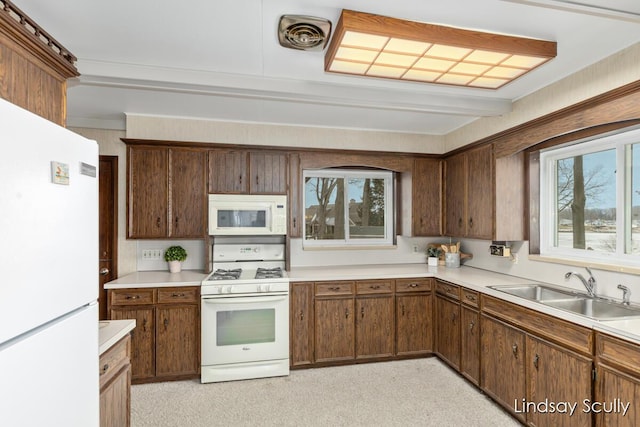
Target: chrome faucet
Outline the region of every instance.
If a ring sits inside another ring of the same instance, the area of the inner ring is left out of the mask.
[[[631,292],[629,288],[628,287],[618,283],[617,288],[623,291],[623,301],[622,303],[626,305],[630,305],[630,296]]]
[[[567,272],[565,275],[565,280],[569,280],[573,276],[577,277],[580,280],[587,290],[589,296],[594,297],[596,296],[596,281],[589,267],[585,267],[589,275],[589,280],[585,279],[580,273],[574,272]]]

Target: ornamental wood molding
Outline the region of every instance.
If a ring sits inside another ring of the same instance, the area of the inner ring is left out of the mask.
[[[14,43],[46,65],[50,69],[56,72],[62,81],[80,75],[75,65],[77,58],[16,6],[8,0],[0,0],[0,37]]]

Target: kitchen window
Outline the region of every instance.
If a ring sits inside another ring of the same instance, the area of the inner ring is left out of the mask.
[[[565,147],[543,151],[540,155],[540,254],[589,262],[597,262],[609,264],[640,266],[640,130],[636,129]]]
[[[386,171],[364,170],[326,169],[328,170],[305,170],[303,175],[304,179],[304,200],[305,214],[304,247],[341,246],[387,246],[393,244],[394,207],[393,202],[393,173]]]

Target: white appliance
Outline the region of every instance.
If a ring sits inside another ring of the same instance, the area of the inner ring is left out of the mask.
[[[98,147],[96,143],[5,101],[0,98],[0,138],[4,151],[0,159],[0,192],[2,200],[0,212],[0,241],[3,247],[0,265],[2,276],[0,283],[0,426],[74,426],[83,427],[99,425],[98,259]]]
[[[229,243],[214,242],[213,271],[201,284],[201,382],[204,383],[289,375],[289,280],[284,269],[285,243],[260,243],[254,238],[243,243],[233,240]]]
[[[283,195],[249,195],[227,194],[209,194],[209,235],[285,235],[287,230],[287,198]]]

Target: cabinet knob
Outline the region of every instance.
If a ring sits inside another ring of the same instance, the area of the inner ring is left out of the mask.
[[[534,356],[533,360],[533,364],[536,370],[538,370],[539,364],[539,355],[536,353]]]
[[[107,268],[102,268],[99,270],[99,274],[103,276],[104,276],[108,275],[110,270]]]
[[[473,226],[473,218],[470,218],[469,221],[469,227],[472,228]]]
[[[348,319],[349,317],[349,310],[347,309],[345,309],[345,318]]]
[[[470,321],[469,328],[470,332],[471,330],[472,332],[475,325],[475,323],[472,319],[472,321]]]
[[[364,311],[364,307],[361,307],[361,318],[364,318],[364,313],[365,315]]]
[[[518,350],[518,345],[514,343],[512,346],[512,350],[515,357],[517,358]]]
[[[159,228],[161,224],[161,220],[160,217],[157,217],[156,222],[156,226]]]
[[[102,368],[100,374],[100,376],[104,375],[108,370],[109,368],[109,364],[105,364]]]

